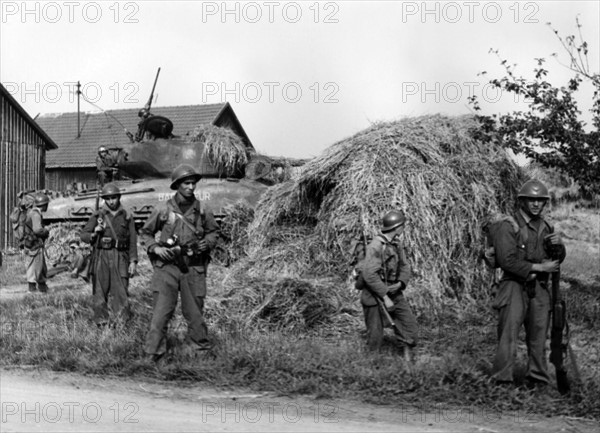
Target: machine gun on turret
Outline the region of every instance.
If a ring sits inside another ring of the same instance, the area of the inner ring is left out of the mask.
[[[161,69],[159,66],[155,79],[150,96],[146,104],[138,113],[138,115],[141,119],[138,125],[138,130],[135,137],[135,141],[141,142],[146,134],[153,139],[160,138],[172,138],[173,123],[166,117],[153,115],[150,111],[156,86]]]

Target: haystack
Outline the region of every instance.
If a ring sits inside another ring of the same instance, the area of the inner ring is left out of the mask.
[[[425,309],[440,305],[446,299],[477,299],[482,292],[484,283],[489,277],[483,264],[478,264],[477,257],[482,238],[481,223],[488,214],[498,212],[511,212],[515,201],[516,188],[522,181],[520,170],[501,148],[494,144],[481,142],[476,138],[479,125],[472,117],[451,118],[438,115],[433,115],[378,124],[332,145],[321,156],[310,161],[299,178],[270,188],[260,203],[249,231],[249,273],[266,276],[281,275],[307,278],[336,274],[342,279],[348,274],[351,245],[364,231],[370,239],[378,232],[382,216],[389,210],[402,209],[408,218],[403,238],[414,275],[407,291],[416,307]]]
[[[194,129],[190,141],[199,142],[203,149],[203,157],[214,165],[220,175],[225,176],[231,176],[240,171],[245,167],[249,160],[248,156],[247,149],[241,138],[228,128],[219,127],[212,125],[200,125]]]

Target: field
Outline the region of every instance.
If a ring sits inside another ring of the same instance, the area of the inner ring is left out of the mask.
[[[152,270],[146,256],[142,254],[138,276],[132,279],[130,290],[134,317],[125,327],[98,330],[91,321],[91,285],[61,274],[49,281],[50,293],[46,295],[25,293],[24,262],[19,254],[6,256],[0,274],[0,314],[2,318],[0,341],[0,363],[4,366],[29,366],[94,375],[129,376],[187,383],[203,383],[219,387],[244,387],[259,391],[273,391],[285,395],[308,395],[318,398],[351,398],[378,404],[457,408],[463,410],[526,411],[533,414],[584,418],[600,420],[600,395],[598,323],[600,312],[600,222],[597,210],[564,204],[551,210],[549,218],[563,235],[569,253],[561,269],[571,328],[571,345],[577,357],[580,377],[570,395],[563,397],[554,388],[540,393],[522,387],[496,387],[488,377],[495,346],[495,315],[488,302],[449,303],[435,313],[416,306],[422,342],[411,365],[402,362],[390,338],[381,354],[364,351],[362,313],[357,294],[340,278],[287,278],[284,271],[278,278],[248,274],[246,278],[233,278],[242,268],[213,265],[210,270],[206,316],[215,346],[200,359],[181,351],[186,326],[179,309],[169,328],[169,353],[165,365],[159,368],[145,358],[142,347],[151,315],[151,294],[148,287]],[[519,363],[524,368],[526,349],[523,344],[519,349]]]

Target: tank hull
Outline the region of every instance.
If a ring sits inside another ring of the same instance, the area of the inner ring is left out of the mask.
[[[217,218],[223,218],[227,207],[239,202],[254,208],[259,200],[262,194],[268,187],[262,183],[248,179],[234,179],[202,178],[197,185],[195,195],[205,208],[211,210]],[[176,193],[170,189],[170,179],[153,179],[137,181],[121,181],[115,182],[121,190],[121,202],[123,206],[131,211],[137,224],[143,224],[155,207],[162,205]],[[50,223],[75,222],[85,222],[94,211],[96,206],[97,191],[89,191],[74,196],[51,199],[47,211],[44,215],[45,222]],[[99,203],[100,207],[103,202],[100,197]]]

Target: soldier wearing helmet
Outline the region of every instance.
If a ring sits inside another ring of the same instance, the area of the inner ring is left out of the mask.
[[[26,224],[32,230],[32,243],[27,245],[25,249],[26,253],[29,258],[26,273],[29,291],[34,292],[38,291],[45,294],[48,290],[47,282],[47,266],[45,258],[45,241],[49,235],[48,229],[44,227],[42,214],[47,210],[49,202],[49,197],[42,192],[38,192],[33,195],[34,202],[32,207],[27,211]]]
[[[207,327],[204,318],[204,300],[206,296],[206,276],[211,250],[217,242],[218,226],[212,213],[203,207],[194,194],[197,183],[202,177],[192,166],[184,164],[174,169],[171,176],[171,189],[177,192],[162,208],[155,209],[142,228],[140,234],[154,268],[151,284],[154,300],[153,315],[144,349],[152,361],[156,362],[162,358],[166,352],[167,338],[166,334],[168,323],[174,313],[180,292],[182,313],[188,324],[188,328],[184,351],[193,353],[210,348]],[[158,241],[155,235],[160,232]]]
[[[542,213],[550,197],[546,186],[538,180],[529,180],[523,184],[518,193],[518,206],[513,218],[520,228],[517,232],[510,221],[503,222],[494,235],[494,240],[496,260],[502,270],[502,278],[492,307],[498,311],[498,344],[493,366],[493,376],[498,383],[512,383],[517,352],[518,336],[521,326],[525,325],[528,356],[526,379],[530,386],[546,385],[549,381],[549,377],[545,352],[545,345],[551,307],[551,298],[549,284],[549,273],[557,271],[559,264],[566,257],[566,251],[560,237],[544,219]],[[545,246],[549,244],[561,249],[560,260],[552,261]]]
[[[106,146],[98,146],[98,154],[96,158],[97,176],[98,182],[101,189],[104,186],[106,182],[112,182],[115,178],[118,171],[118,164],[116,159],[112,156],[110,154]]]
[[[381,298],[398,328],[402,330],[404,334],[403,338],[397,338],[406,359],[410,360],[410,349],[416,344],[418,331],[416,319],[405,298],[403,292],[406,287],[411,276],[411,272],[403,246],[398,239],[404,229],[406,220],[404,212],[394,210],[387,213],[382,219],[381,234],[375,237],[366,248],[365,258],[361,266],[361,271],[364,282],[361,298],[367,331],[367,346],[372,350],[379,350],[382,344],[384,335],[383,322],[375,297]]]
[[[102,187],[101,196],[104,202],[101,208],[92,214],[80,234],[81,240],[93,246],[93,250],[89,273],[92,280],[92,289],[94,317],[94,322],[100,327],[108,324],[126,321],[130,315],[128,296],[129,279],[135,274],[138,260],[137,245],[137,233],[135,229],[135,222],[130,212],[121,205],[121,191],[115,183],[109,183]]]

